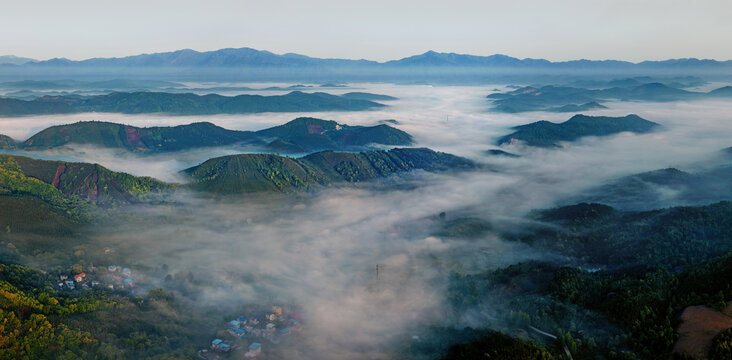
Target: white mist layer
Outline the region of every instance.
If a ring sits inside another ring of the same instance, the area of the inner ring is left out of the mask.
[[[122,227],[99,236],[142,264],[153,266],[168,264],[172,271],[192,271],[213,284],[201,296],[201,303],[288,301],[302,305],[308,323],[309,346],[323,358],[378,358],[384,344],[397,335],[430,324],[452,325],[445,297],[447,276],[453,271],[472,272],[504,266],[523,260],[547,257],[522,245],[503,241],[493,233],[471,241],[440,238],[433,234],[436,215],[445,210],[449,218],[466,213],[492,220],[519,219],[531,210],[555,206],[561,199],[619,176],[673,166],[692,169],[698,161],[723,148],[732,146],[732,102],[706,101],[664,103],[616,102],[606,104],[610,109],[586,112],[590,115],[622,116],[633,113],[663,126],[655,133],[640,135],[625,133],[610,137],[586,138],[558,150],[508,146],[504,150],[521,154],[521,159],[490,157],[483,154],[501,136],[511,132],[510,127],[540,120],[563,122],[574,114],[542,113],[502,114],[489,112],[490,102],[484,97],[496,87],[445,87],[360,84],[364,91],[400,97],[384,109],[362,112],[295,113],[179,117],[155,115],[83,114],[0,119],[0,132],[21,140],[48,126],[87,120],[109,121],[139,126],[179,125],[204,120],[229,129],[258,130],[304,116],[334,120],[351,125],[373,125],[384,119],[397,119],[399,128],[414,135],[417,145],[468,157],[497,170],[455,174],[414,174],[421,186],[398,190],[361,188],[326,190],[293,203],[282,199],[268,203],[253,201],[219,203],[179,194],[183,209],[162,207],[144,210],[143,216],[166,216],[167,222],[155,227]],[[234,149],[218,148],[145,156],[79,147],[58,153],[46,152],[44,156],[99,163],[113,170],[178,182],[177,171],[213,157],[234,153]],[[376,263],[384,266],[379,282],[375,277]]]

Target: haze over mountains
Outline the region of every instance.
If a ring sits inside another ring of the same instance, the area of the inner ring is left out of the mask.
[[[394,359],[418,360],[494,358],[504,360],[549,359],[668,360],[685,335],[675,320],[680,312],[702,305],[721,310],[731,301],[732,241],[731,86],[728,62],[685,60],[633,64],[616,61],[549,62],[544,60],[429,53],[390,62],[311,58],[294,54],[278,55],[246,48],[206,52],[182,51],[114,59],[62,60],[0,66],[0,227],[0,316],[12,333],[0,340],[0,358],[160,359],[247,358],[287,360]],[[698,348],[732,349],[732,345],[709,346],[715,333],[704,327],[696,333],[711,337]],[[254,345],[260,354],[246,353]]]
[[[695,100],[722,99],[732,97],[732,86],[723,86],[707,92],[691,91],[674,87],[658,82],[651,82],[638,84],[632,79],[627,79],[628,81],[621,85],[619,81],[610,81],[616,84],[612,87],[600,88],[586,88],[548,85],[539,87],[527,86],[510,91],[490,94],[486,97],[492,101],[493,110],[501,112],[512,113],[532,111],[571,112],[607,108],[599,102],[610,101],[634,101],[667,102],[683,100],[688,101]]]
[[[34,59],[28,58],[20,57],[12,55],[1,55],[0,58],[0,65],[21,65],[30,62],[36,62],[39,61]]]
[[[298,67],[356,65],[417,66],[448,66],[533,67],[591,67],[652,67],[656,66],[687,67],[732,66],[732,61],[721,61],[691,58],[656,61],[645,61],[637,63],[618,60],[578,60],[554,62],[548,60],[527,58],[521,59],[501,54],[485,56],[428,51],[424,53],[396,60],[381,62],[367,60],[335,59],[316,58],[293,53],[277,54],[267,51],[244,47],[242,48],[229,48],[212,51],[200,52],[189,49],[185,49],[169,52],[136,55],[117,58],[93,58],[75,61],[64,58],[57,58],[46,60],[37,60],[8,56],[0,57],[0,63],[23,64],[27,66],[54,66],[58,65],[95,66],[162,66],[185,67],[208,66],[293,66]]]
[[[466,75],[481,75],[481,80],[492,79],[527,79],[528,74],[554,77],[558,74],[577,76],[592,74],[606,76],[613,74],[702,74],[727,77],[732,61],[701,60],[693,58],[647,61],[636,63],[614,60],[579,60],[556,62],[540,59],[520,59],[504,55],[477,56],[464,54],[429,52],[396,60],[381,62],[367,60],[335,59],[324,59],[289,53],[280,55],[271,52],[243,47],[201,52],[187,49],[170,52],[137,55],[117,58],[94,58],[77,61],[61,58],[17,64],[9,63],[0,66],[0,76],[42,77],[52,75],[61,68],[67,76],[89,77],[123,73],[132,76],[145,76],[149,78],[206,79],[308,80],[326,81],[330,79],[384,81],[420,81],[474,83],[479,80]]]

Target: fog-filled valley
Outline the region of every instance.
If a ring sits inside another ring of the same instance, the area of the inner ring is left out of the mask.
[[[705,305],[722,315],[731,296],[729,285],[732,153],[731,98],[657,99],[606,99],[599,108],[573,112],[537,111],[501,112],[490,95],[538,85],[533,84],[411,85],[385,83],[305,84],[296,88],[307,94],[320,91],[339,96],[352,92],[386,95],[397,99],[372,100],[382,106],[358,110],[195,114],[85,112],[0,117],[0,133],[11,138],[0,149],[0,200],[0,250],[5,309],[26,308],[13,318],[21,334],[30,315],[47,322],[47,342],[62,350],[30,349],[29,357],[131,358],[224,358],[305,359],[470,358],[491,348],[497,359],[659,359],[709,348],[711,341],[684,345],[689,333],[678,319],[691,306]],[[292,83],[184,83],[195,94],[243,95],[281,96],[290,93]],[[174,127],[204,122],[243,136],[229,142],[202,142],[210,128],[192,129],[192,135]],[[695,91],[710,91],[729,85],[716,79],[714,85],[693,83]],[[1,354],[11,357],[23,351],[0,345]],[[70,285],[61,277],[85,274]],[[95,128],[82,132],[79,121]]]

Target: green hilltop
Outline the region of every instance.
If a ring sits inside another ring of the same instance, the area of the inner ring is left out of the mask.
[[[146,200],[151,194],[170,188],[167,184],[148,177],[137,177],[124,173],[111,171],[97,164],[79,163],[39,160],[21,156],[7,155],[0,155],[0,194],[7,196],[21,195],[35,197],[57,208],[71,211],[80,206],[85,207],[77,200],[84,200],[89,203],[104,207],[136,203]]]
[[[143,128],[107,122],[90,121],[50,127],[41,131],[22,143],[23,148],[52,148],[64,146],[68,144],[85,144],[111,148],[119,148],[134,151],[143,151],[160,152],[182,150],[190,148],[225,145],[241,142],[256,141],[256,136],[251,132],[228,130],[207,122],[202,122],[170,127],[155,127]]]
[[[326,151],[316,153],[297,159],[268,154],[244,154],[227,156],[211,159],[197,166],[182,171],[190,180],[189,187],[195,190],[222,194],[249,193],[268,191],[295,192],[340,183],[358,183],[418,169],[429,171],[468,169],[477,167],[472,161],[460,157],[423,148],[405,148],[386,151],[370,151],[358,153],[345,153]]]
[[[15,140],[8,136],[0,134],[0,148],[10,148],[15,147],[16,143]]]
[[[646,133],[653,131],[659,124],[644,119],[633,114],[622,117],[590,116],[578,114],[567,121],[558,124],[547,121],[541,121],[514,127],[515,132],[500,138],[497,142],[498,145],[508,144],[517,141],[521,141],[531,146],[546,147],[555,147],[560,142],[570,142],[586,136],[606,136],[623,132]]]

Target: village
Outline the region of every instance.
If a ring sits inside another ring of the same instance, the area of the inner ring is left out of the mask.
[[[300,312],[293,306],[284,306],[274,305],[269,308],[256,307],[247,310],[242,314],[222,323],[220,328],[205,349],[200,349],[197,353],[200,358],[208,360],[214,360],[267,357],[263,352],[267,347],[279,344],[295,333],[300,333],[302,329]],[[134,296],[137,282],[145,283],[146,277],[142,272],[134,270],[130,267],[113,264],[98,267],[90,264],[84,270],[58,274],[58,288],[63,291],[98,290],[121,292]],[[115,248],[104,248],[104,255],[111,255],[115,253]]]
[[[65,274],[59,274],[59,280],[57,285],[60,290],[66,290],[70,291],[79,290],[104,289],[113,290],[124,290],[134,294],[135,283],[135,279],[143,275],[134,272],[131,268],[112,264],[106,267],[99,268],[92,265],[88,266],[86,272],[82,271],[71,275]],[[114,248],[105,248],[105,254],[113,254],[115,250]]]
[[[271,311],[263,312],[256,312],[257,316],[253,314],[242,315],[235,318],[222,325],[222,330],[217,333],[218,337],[212,340],[208,349],[199,350],[199,357],[209,360],[213,360],[229,358],[231,353],[243,354],[243,358],[257,358],[262,352],[264,347],[270,344],[278,344],[284,340],[293,333],[302,331],[302,326],[300,320],[300,314],[287,307],[279,306],[272,306]]]

